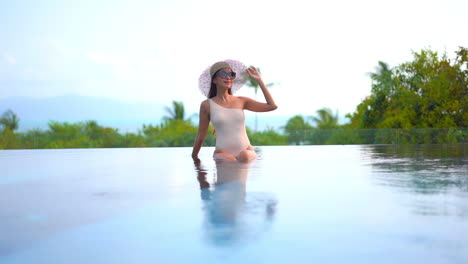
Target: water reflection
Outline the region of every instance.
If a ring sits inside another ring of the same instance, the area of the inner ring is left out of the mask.
[[[200,160],[196,159],[194,161],[196,169],[205,218],[204,228],[207,240],[217,246],[227,246],[259,238],[268,229],[274,218],[276,207],[276,200],[271,194],[258,192],[246,192],[246,186],[247,180],[251,163],[240,163],[235,161],[219,160],[215,160],[215,167],[212,183],[207,179],[210,175],[209,171],[203,166]]]
[[[464,144],[455,144],[451,145],[374,145],[365,150],[369,153],[376,177],[381,183],[397,188],[401,190],[414,192],[422,194],[431,194],[449,192],[454,190],[462,192],[468,192],[468,165],[467,161],[468,145]]]
[[[405,201],[412,209],[414,213],[421,215],[451,215],[468,218],[468,206],[465,202],[468,198],[468,144],[451,144],[449,145],[375,145],[363,147],[364,156],[369,159],[372,170],[373,180],[377,184],[402,193],[407,193],[409,198]]]

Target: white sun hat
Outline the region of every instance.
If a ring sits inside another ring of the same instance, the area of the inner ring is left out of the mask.
[[[208,97],[211,86],[212,80],[213,75],[219,70],[227,67],[231,69],[232,71],[236,73],[236,79],[235,77],[231,90],[233,94],[242,87],[248,80],[249,75],[246,70],[248,68],[242,62],[235,60],[228,59],[226,60],[217,62],[210,66],[205,69],[202,73],[199,78],[199,88],[203,95]]]

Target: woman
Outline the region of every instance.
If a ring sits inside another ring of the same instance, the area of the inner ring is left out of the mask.
[[[200,116],[198,133],[193,147],[192,156],[194,159],[198,159],[198,154],[205,139],[210,121],[213,123],[216,133],[216,147],[213,157],[217,159],[236,160],[240,162],[247,162],[255,158],[256,154],[247,136],[245,125],[244,109],[256,112],[265,112],[275,110],[277,107],[271,95],[263,81],[258,71],[253,67],[248,68],[238,61],[230,60],[226,60],[215,63],[200,76],[199,84],[200,90],[209,98],[201,103],[199,118]],[[266,100],[265,104],[246,97],[237,96],[233,96],[232,93],[240,88],[247,80],[249,76],[254,79],[260,87]]]

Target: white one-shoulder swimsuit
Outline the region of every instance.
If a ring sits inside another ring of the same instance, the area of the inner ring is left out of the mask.
[[[210,119],[216,130],[216,149],[229,153],[234,156],[237,156],[241,151],[246,149],[251,145],[247,135],[245,125],[245,118],[243,109],[226,108],[219,105],[209,98],[210,106]]]

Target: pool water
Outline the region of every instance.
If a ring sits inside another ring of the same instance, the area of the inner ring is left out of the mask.
[[[202,148],[199,162],[190,158],[191,148],[83,149],[47,150],[0,150],[0,263],[293,263],[468,263],[468,144],[449,145],[365,145],[327,146],[276,146],[255,148],[259,155],[253,163],[215,162],[211,156],[214,148]]]

